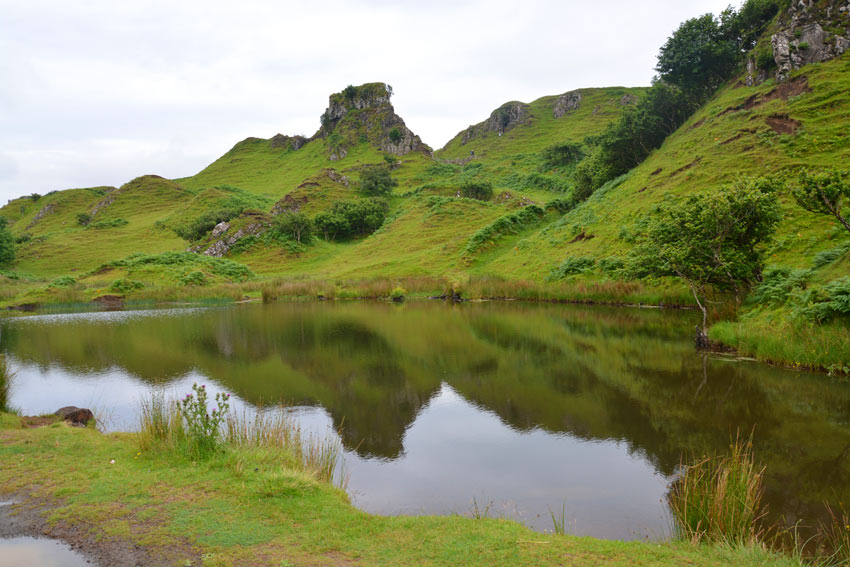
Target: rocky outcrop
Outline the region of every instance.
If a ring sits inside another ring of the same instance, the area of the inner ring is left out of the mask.
[[[491,132],[501,135],[509,131],[519,125],[528,122],[530,118],[530,109],[529,105],[521,102],[512,101],[504,104],[492,112],[488,119],[478,124],[469,127],[462,135],[461,144],[464,145],[473,139]]]
[[[769,58],[770,52],[761,57],[756,52],[747,60],[747,85],[755,85],[773,76],[779,81],[784,81],[792,71],[812,63],[827,61],[841,55],[850,48],[850,0],[793,0],[787,11],[780,19],[780,29],[771,36],[770,47],[772,54],[772,62]]]
[[[309,141],[306,137],[298,135],[294,136],[289,136],[281,134],[277,134],[268,140],[271,148],[282,148],[294,151],[299,149],[305,145]]]
[[[412,152],[421,152],[430,157],[433,151],[420,138],[407,128],[403,120],[395,113],[390,101],[393,89],[384,83],[369,83],[357,87],[349,86],[341,92],[330,95],[328,107],[321,117],[322,126],[313,138],[321,137],[328,143],[328,158],[333,161],[345,158],[350,148],[365,141],[372,144],[383,152],[398,156],[402,156]]]
[[[37,213],[33,219],[27,226],[25,230],[29,230],[35,226],[39,221],[47,215],[52,213],[55,209],[55,205],[51,203],[46,205]]]
[[[246,212],[235,219],[218,223],[204,241],[187,249],[189,251],[219,258],[228,254],[233,247],[241,240],[249,236],[259,236],[268,230],[270,223],[266,214],[255,212]]]
[[[578,109],[582,98],[581,92],[576,90],[565,93],[559,96],[553,107],[553,114],[554,118],[560,118],[568,112]]]

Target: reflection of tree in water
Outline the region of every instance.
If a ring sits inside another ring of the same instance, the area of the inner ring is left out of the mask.
[[[627,443],[631,451],[643,455],[663,473],[671,475],[683,454],[725,452],[732,434],[754,430],[756,453],[768,469],[766,500],[775,514],[809,518],[824,500],[849,496],[850,387],[799,373],[696,355],[690,342],[687,316],[656,311],[590,309],[527,305],[463,305],[450,310],[441,305],[408,305],[402,310],[370,304],[319,305],[311,304],[215,309],[183,317],[143,317],[112,325],[84,320],[49,324],[2,322],[0,346],[19,359],[43,365],[57,364],[79,373],[119,366],[141,379],[152,383],[197,369],[250,403],[267,405],[282,402],[325,407],[341,431],[345,445],[365,456],[395,458],[403,454],[403,434],[444,381],[477,406],[493,411],[507,425],[522,432],[537,428],[590,440],[613,439]]]

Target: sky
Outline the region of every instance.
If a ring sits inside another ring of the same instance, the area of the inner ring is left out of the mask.
[[[632,0],[526,0],[519,2],[469,0],[414,2],[370,0],[308,2],[239,0],[235,1],[0,0],[0,202],[23,195],[75,187],[118,186],[142,174],[158,174],[171,179],[195,174],[247,136],[268,138],[277,133],[313,135],[330,94],[352,84],[381,81],[394,87],[393,105],[410,129],[436,150],[469,125],[485,120],[494,108],[509,100],[527,101],[584,87],[649,85],[658,49],[683,20],[709,12],[719,13],[731,0],[659,0],[645,3]]]

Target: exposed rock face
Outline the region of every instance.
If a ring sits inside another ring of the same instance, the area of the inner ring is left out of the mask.
[[[228,254],[233,246],[246,236],[257,236],[268,230],[270,224],[265,214],[250,212],[246,212],[236,219],[219,223],[214,227],[209,236],[201,243],[190,247],[186,250],[193,252],[219,258]]]
[[[513,101],[504,104],[492,112],[488,119],[476,125],[471,126],[463,133],[460,144],[464,145],[472,139],[490,132],[494,132],[502,134],[512,129],[518,125],[527,122],[530,117],[529,104]]]
[[[309,141],[306,137],[298,135],[294,136],[288,136],[280,134],[277,134],[269,140],[270,148],[283,148],[291,150],[297,150],[304,146]]]
[[[27,226],[25,230],[29,230],[35,226],[39,221],[47,215],[52,213],[55,209],[55,205],[51,203],[46,205],[37,213],[33,219]]]
[[[785,81],[790,72],[808,64],[827,61],[841,55],[850,48],[850,0],[828,0],[817,2],[813,0],[793,0],[787,12],[782,18],[783,28],[771,36],[771,46],[775,70],[760,69],[757,62],[751,57],[747,63],[747,85],[759,84],[773,74],[778,81]]]
[[[431,148],[422,142],[420,138],[407,128],[403,120],[395,113],[390,101],[393,89],[384,83],[369,83],[357,87],[349,86],[340,93],[332,94],[329,98],[329,105],[322,117],[322,126],[314,137],[321,137],[329,142],[329,160],[339,160],[346,156],[349,148],[366,140],[387,153],[398,156],[402,156],[415,151],[419,151],[430,157],[432,153]]]
[[[290,193],[273,205],[271,213],[274,217],[286,211],[296,212],[300,210],[309,200],[307,196],[293,197]]]
[[[554,118],[559,118],[568,112],[578,108],[582,99],[581,91],[574,91],[568,92],[559,96],[553,107],[553,114]]]
[[[73,406],[67,406],[56,411],[55,414],[64,420],[79,426],[85,426],[89,421],[94,419],[94,416],[90,409],[80,408]]]

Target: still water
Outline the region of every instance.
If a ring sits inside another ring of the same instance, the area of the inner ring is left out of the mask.
[[[308,430],[341,436],[353,503],[366,511],[383,514],[471,514],[476,507],[490,516],[513,518],[539,530],[552,529],[552,514],[565,516],[569,533],[616,539],[663,538],[671,531],[665,496],[683,455],[723,452],[736,432],[753,433],[756,456],[767,468],[765,497],[772,519],[811,525],[824,516],[824,504],[850,498],[850,385],[826,377],[780,369],[732,357],[695,353],[690,338],[696,316],[690,312],[508,303],[443,304],[438,302],[397,304],[343,303],[248,305],[219,308],[29,316],[0,320],[0,344],[15,374],[9,402],[27,414],[51,412],[67,404],[94,408],[114,431],[135,428],[140,398],[155,388],[184,395],[195,381],[232,394],[236,406],[270,407],[284,402]]]

